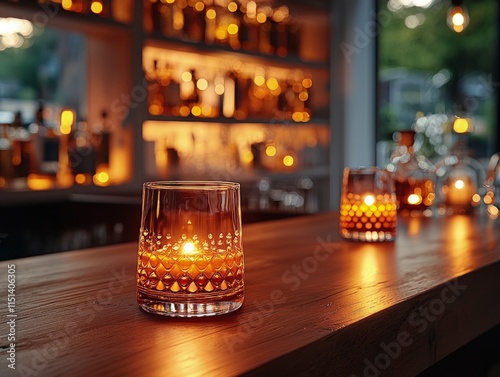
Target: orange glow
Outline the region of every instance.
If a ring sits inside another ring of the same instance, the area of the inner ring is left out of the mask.
[[[183,246],[182,248],[183,252],[184,255],[188,255],[191,256],[195,255],[199,253],[199,251],[192,242],[186,242]]]
[[[99,1],[93,1],[91,4],[91,11],[96,14],[100,14],[103,10],[103,6],[101,2]]]
[[[181,78],[184,82],[190,82],[192,80],[192,76],[191,72],[187,71],[186,71],[182,73]]]
[[[458,6],[454,6],[448,10],[447,21],[448,26],[457,33],[461,33],[467,26],[469,22],[469,16],[467,11],[464,7]]]
[[[257,86],[261,86],[264,85],[266,81],[264,76],[260,75],[256,75],[254,78],[254,82]]]
[[[198,89],[201,90],[206,90],[208,87],[208,81],[206,79],[202,78],[203,79],[199,79],[196,84]]]
[[[412,205],[418,205],[422,203],[422,198],[420,195],[414,194],[410,194],[408,197],[407,202]]]
[[[229,24],[227,28],[227,33],[231,35],[235,35],[237,34],[239,29],[237,24]]]
[[[368,206],[372,206],[375,202],[375,197],[371,194],[367,194],[364,198],[363,202]]]
[[[69,109],[66,109],[61,112],[60,127],[60,132],[65,135],[67,135],[71,133],[72,127],[75,119],[75,115],[74,111]]]
[[[270,145],[266,147],[266,151],[265,152],[267,156],[272,157],[276,155],[277,151],[275,147],[272,145]]]
[[[267,19],[267,16],[263,13],[258,13],[256,18],[259,23],[265,23]]]
[[[472,123],[470,119],[464,118],[457,118],[453,123],[453,130],[457,133],[466,133],[471,131]]]
[[[213,9],[209,9],[208,11],[207,9],[206,16],[207,18],[212,20],[216,18],[216,14],[217,15],[215,10]]]
[[[181,108],[179,110],[180,115],[185,117],[189,116],[189,115],[191,112],[188,106],[181,106]]]
[[[216,39],[221,40],[223,40],[227,38],[227,27],[225,26],[218,26],[215,31],[215,35]]]
[[[307,101],[309,97],[308,93],[307,91],[303,91],[299,93],[299,100],[303,102]]]
[[[290,155],[285,155],[283,159],[283,165],[290,167],[294,165],[294,158]]]
[[[205,4],[203,2],[199,1],[195,4],[194,8],[199,12],[203,11],[205,7]]]
[[[310,78],[306,78],[302,80],[302,85],[304,88],[308,88],[312,87],[312,80]]]
[[[253,160],[253,155],[251,151],[250,150],[246,150],[243,155],[242,158],[243,162],[247,164],[251,163]]]
[[[462,27],[462,30],[465,22],[465,18],[463,14],[461,13],[454,13],[452,17],[452,22],[454,26]]]
[[[459,179],[460,180],[455,181],[454,185],[456,189],[460,190],[464,188],[465,184],[463,180]]]
[[[499,216],[499,212],[500,212],[498,208],[497,207],[493,205],[489,205],[487,208],[487,212],[490,217],[494,219],[497,219]]]
[[[53,185],[53,181],[50,177],[39,175],[33,174],[29,174],[27,178],[27,184],[30,189],[35,190],[45,190],[50,189]]]
[[[191,110],[191,114],[195,116],[200,116],[202,112],[200,106],[193,106]]]
[[[273,77],[271,78],[269,78],[266,83],[267,87],[271,90],[275,90],[279,88],[279,83],[277,79]]]
[[[86,182],[86,178],[84,174],[77,174],[75,177],[75,182],[80,185],[85,183]]]
[[[236,12],[238,8],[238,4],[235,2],[230,2],[227,7],[227,9],[231,12]]]
[[[73,4],[72,0],[62,0],[61,6],[62,4],[63,9],[67,10],[71,10],[72,6],[73,8]]]
[[[304,120],[304,116],[302,112],[294,112],[292,115],[292,120],[296,122],[302,122]]]
[[[214,89],[215,93],[218,95],[220,95],[224,94],[224,85],[222,84],[217,84]]]
[[[94,175],[93,180],[96,185],[103,186],[107,186],[109,182],[109,174],[106,172],[102,171]]]

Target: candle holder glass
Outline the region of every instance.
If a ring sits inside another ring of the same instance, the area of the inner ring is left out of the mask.
[[[491,157],[489,161],[485,183],[486,192],[483,200],[486,206],[488,215],[496,220],[500,215],[500,152],[495,154]]]
[[[462,142],[458,142],[454,149],[452,149],[451,153],[436,163],[436,177],[437,211],[438,215],[469,214],[481,205],[484,194],[485,171],[481,164],[473,158],[467,155]]]
[[[393,241],[396,237],[397,215],[397,203],[394,183],[389,172],[377,167],[364,167],[355,169],[348,168],[344,169],[340,209],[340,233],[342,237],[349,240],[374,242]]]
[[[244,295],[244,267],[242,239],[240,199],[240,184],[231,182],[148,182],[143,185],[142,217],[140,233],[137,268],[137,299],[140,306],[146,311],[167,316],[184,317],[199,317],[229,313],[242,306]]]
[[[396,195],[398,202],[398,214],[404,216],[419,217],[423,216],[428,217],[432,216],[432,207],[435,197],[435,180],[434,167],[430,161],[422,155],[416,152],[414,147],[416,131],[411,130],[398,131],[398,144],[391,157],[391,160],[386,169],[392,173],[395,184]]]

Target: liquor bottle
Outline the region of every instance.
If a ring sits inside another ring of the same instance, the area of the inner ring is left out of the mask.
[[[92,178],[96,173],[97,162],[96,159],[96,151],[91,139],[91,134],[88,128],[88,124],[85,120],[81,120],[78,124],[69,145],[69,165],[73,176],[77,184],[89,184],[92,182]]]
[[[165,101],[159,80],[159,67],[158,62],[155,58],[153,61],[152,67],[147,67],[145,71],[145,75],[148,87],[148,110],[151,115],[161,115],[164,113]]]
[[[233,71],[226,73],[224,83],[225,91],[224,89],[223,107],[222,112],[225,118],[232,118],[235,113],[236,107],[237,79]]]
[[[174,6],[173,1],[158,1],[158,5],[156,8],[156,12],[160,14],[158,15],[159,19],[159,28],[158,32],[168,37],[172,37],[176,35],[174,27]]]
[[[60,133],[54,124],[48,124],[44,116],[45,109],[42,103],[40,103],[40,107],[37,111],[36,118],[36,122],[39,128],[38,133],[41,143],[41,155],[40,172],[43,174],[56,175],[59,169],[60,151]]]
[[[257,14],[257,20],[259,24],[259,38],[258,51],[265,54],[273,54],[274,51],[271,42],[271,21],[268,15],[268,8],[270,9],[269,5],[264,5],[258,9]]]
[[[151,15],[150,20],[151,18],[151,31],[156,34],[160,34],[162,33],[161,16],[160,8],[163,4],[158,0],[149,0],[147,6],[149,11]]]
[[[17,111],[10,128],[12,145],[13,149],[12,163],[14,167],[14,176],[19,177],[26,178],[32,170],[31,153],[30,154],[31,144],[31,140],[29,132],[24,128],[22,123],[21,112]]]
[[[432,215],[431,208],[435,199],[435,169],[431,162],[415,151],[414,146],[416,133],[412,130],[406,130],[398,132],[398,143],[395,150],[392,154],[387,169],[391,173],[395,183],[397,202],[398,200],[398,213],[404,216],[409,216],[416,217],[423,216],[428,217]]]
[[[94,125],[92,133],[92,144],[96,150],[96,160],[97,170],[108,170],[110,162],[110,155],[112,142],[112,138],[111,136],[114,129],[114,125],[109,118],[106,110],[101,111],[101,117],[98,122]]]
[[[180,99],[180,84],[174,76],[172,67],[167,61],[158,72],[158,78],[157,80],[161,88],[161,92],[163,100],[164,108],[163,115],[179,115]]]
[[[291,18],[289,14],[289,8],[285,5],[283,5],[274,10],[272,18],[273,22],[272,37],[273,44],[277,55],[283,57],[288,56],[288,29]]]
[[[288,54],[294,56],[300,56],[301,36],[301,25],[298,19],[292,19],[287,26],[287,38]]]
[[[183,8],[184,20],[184,28],[183,26],[184,36],[189,40],[197,42],[202,42],[205,37],[205,15],[204,10],[205,6],[203,2],[195,0],[189,0],[187,6]]]
[[[190,109],[195,105],[199,103],[199,90],[196,85],[197,81],[197,77],[196,72],[193,68],[188,71],[183,72],[181,77],[182,81],[180,85],[180,97],[183,102],[184,106]]]
[[[260,25],[257,20],[257,5],[255,1],[248,1],[243,9],[244,14],[242,20],[240,27],[240,41],[243,49],[250,51],[258,51],[259,45],[259,27]]]
[[[217,17],[220,12],[213,4],[207,5],[206,6],[205,19],[205,23],[204,42],[209,45],[214,44],[217,27]]]
[[[0,124],[0,189],[8,186],[9,180],[13,178],[14,174],[12,160],[12,143],[8,135],[8,126]]]
[[[239,36],[240,25],[242,24],[242,18],[238,8],[238,4],[232,0],[227,6],[227,24],[228,44],[232,49],[239,50],[241,47]]]

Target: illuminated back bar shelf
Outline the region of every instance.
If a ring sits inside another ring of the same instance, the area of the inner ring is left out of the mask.
[[[109,108],[109,116],[115,127],[112,134],[107,180],[78,181],[75,176],[68,176],[61,180],[55,177],[31,176],[28,184],[0,188],[0,203],[7,202],[19,194],[42,198],[83,194],[127,194],[140,192],[140,185],[146,180],[165,179],[221,179],[238,181],[255,188],[263,179],[275,183],[310,179],[316,189],[327,193],[329,189],[331,128],[330,123],[330,8],[321,2],[294,1],[284,2],[163,0],[158,2],[147,0],[113,0],[111,16],[100,15],[63,8],[61,1],[8,2],[2,8],[8,16],[31,19],[35,9],[58,9],[48,19],[48,24],[63,30],[78,31],[88,38],[87,88],[85,117],[91,125],[95,123],[104,108]],[[175,31],[158,28],[158,16],[152,7],[161,7],[163,12],[182,9],[184,23]],[[285,24],[292,29],[301,40],[285,43],[273,40],[266,27],[279,28]],[[190,27],[189,19],[204,13],[206,29],[201,39],[196,39],[199,31]],[[259,32],[258,43],[245,36],[245,22]],[[223,17],[228,17],[239,26],[238,35],[233,33]],[[210,24],[210,8],[217,10],[217,24]],[[267,19],[256,22],[259,13],[267,15]],[[326,198],[320,207],[329,208]],[[219,39],[221,31],[227,36]],[[235,3],[239,8],[231,10]]]

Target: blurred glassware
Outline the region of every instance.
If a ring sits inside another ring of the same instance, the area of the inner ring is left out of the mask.
[[[340,204],[340,235],[346,240],[371,242],[394,241],[396,237],[397,215],[397,203],[394,184],[391,175],[387,170],[376,167],[362,167],[353,169],[345,167],[344,171]]]
[[[470,214],[476,208],[480,206],[484,195],[485,170],[477,160],[467,155],[466,140],[462,139],[457,142],[448,155],[436,163],[436,175],[437,213],[440,215],[463,214]]]
[[[487,171],[485,183],[485,187],[486,191],[483,200],[486,206],[486,209],[489,216],[495,219],[499,217],[500,207],[500,198],[498,193],[500,192],[500,152],[495,154],[490,158]]]
[[[398,144],[391,156],[387,169],[392,175],[395,185],[397,201],[398,201],[398,213],[404,216],[418,217],[423,216],[430,217],[432,214],[432,207],[435,197],[435,168],[429,160],[415,151],[415,131],[411,130],[405,130],[397,133]]]

